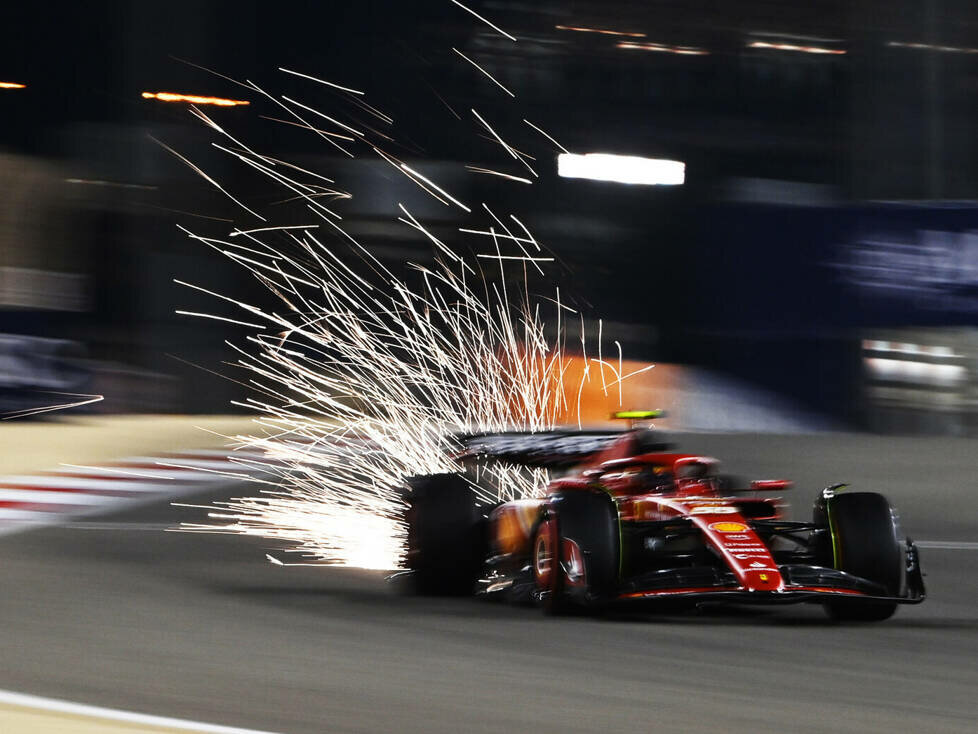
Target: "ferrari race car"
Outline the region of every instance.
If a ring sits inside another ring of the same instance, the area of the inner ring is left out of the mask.
[[[474,471],[411,478],[407,492],[408,565],[419,593],[440,594],[480,593],[536,602],[552,614],[574,607],[600,607],[631,600],[740,604],[821,603],[833,619],[875,621],[891,617],[897,605],[923,602],[925,594],[917,549],[909,538],[902,539],[888,500],[878,493],[842,491],[845,485],[828,486],[816,497],[811,521],[785,521],[781,499],[765,494],[782,492],[792,485],[786,480],[733,481],[719,473],[716,459],[675,452],[660,431],[646,424],[615,432],[566,431],[534,434],[497,434],[467,437],[463,458],[475,468],[492,460],[528,467],[548,467],[556,474],[543,497],[480,505]]]

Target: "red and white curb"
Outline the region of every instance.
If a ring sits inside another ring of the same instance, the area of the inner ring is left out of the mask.
[[[189,450],[152,456],[132,457],[94,466],[66,466],[58,470],[30,475],[0,477],[0,535],[56,524],[74,517],[124,509],[127,505],[197,492],[208,486],[251,477],[263,473],[258,461],[267,464],[263,454],[255,452],[220,450]]]

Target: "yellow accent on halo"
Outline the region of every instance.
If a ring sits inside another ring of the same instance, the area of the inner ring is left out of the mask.
[[[612,419],[645,420],[665,417],[666,411],[659,409],[653,410],[642,410],[618,411],[612,414]]]

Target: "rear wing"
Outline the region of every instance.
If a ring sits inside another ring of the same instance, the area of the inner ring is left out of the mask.
[[[461,436],[462,451],[455,457],[465,461],[500,461],[524,466],[560,468],[579,464],[603,450],[623,435],[624,431],[610,431],[559,430],[539,433],[509,432]]]

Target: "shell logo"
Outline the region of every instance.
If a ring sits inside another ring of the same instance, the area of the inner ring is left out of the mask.
[[[707,526],[712,530],[723,533],[741,533],[746,532],[750,529],[746,525],[736,522],[716,522]]]

